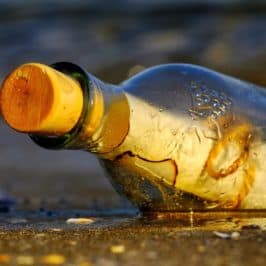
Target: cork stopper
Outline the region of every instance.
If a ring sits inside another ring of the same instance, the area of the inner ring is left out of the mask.
[[[48,66],[36,63],[29,63],[20,66],[8,75],[9,76],[3,81],[0,98],[2,115],[7,123],[13,128],[18,131],[28,133],[35,133],[43,135],[59,136],[67,133],[74,127],[78,120],[82,111],[83,101],[82,91],[78,82],[70,77]]]

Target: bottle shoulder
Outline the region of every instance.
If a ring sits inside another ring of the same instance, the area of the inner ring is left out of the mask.
[[[182,63],[174,63],[172,64],[163,64],[151,67],[144,70],[131,77],[125,81],[121,84],[124,88],[128,89],[132,89],[141,84],[146,85],[149,83],[153,85],[156,84],[165,84],[169,83],[178,82],[178,84],[187,85],[192,82],[197,85],[208,85],[214,88],[218,88],[223,87],[226,91],[227,87],[230,91],[233,87],[234,90],[241,89],[244,91],[248,88],[256,89],[259,93],[265,96],[266,90],[262,87],[251,83],[247,81],[242,80],[206,67],[192,64]]]
[[[241,116],[247,117],[257,125],[265,124],[265,109],[266,89],[255,85],[200,66],[188,64],[167,64],[149,68],[132,77],[123,83],[121,87],[127,93],[143,100],[162,109],[169,109],[170,105],[174,110],[178,110],[183,113],[190,109],[206,117],[214,112],[216,117],[229,111],[228,109]]]
[[[219,93],[224,93],[231,92],[233,87],[236,92],[236,87],[245,87],[245,83],[230,77],[204,67],[188,64],[166,64],[148,68],[125,81],[121,86],[124,91],[136,96],[140,96],[145,98],[149,98],[156,94],[156,98],[160,99],[168,97],[172,97],[173,93],[178,94],[181,99],[184,97],[191,97],[192,90],[202,89],[207,88],[207,90],[217,91]]]
[[[173,78],[177,79],[183,78],[195,79],[197,77],[203,80],[208,76],[213,78],[217,78],[221,77],[225,75],[204,67],[196,65],[183,63],[176,63],[172,64],[165,64],[159,65],[152,67],[150,67],[135,75],[130,78],[121,84],[126,85],[131,85],[132,83],[141,82],[145,80],[149,80],[150,81],[155,80],[157,81],[161,79],[167,80]]]

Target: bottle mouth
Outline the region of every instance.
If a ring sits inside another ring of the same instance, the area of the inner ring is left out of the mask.
[[[87,72],[82,68],[75,64],[67,62],[58,62],[49,66],[56,70],[61,72],[73,78],[79,82],[82,91],[83,97],[83,105],[81,113],[79,118],[76,124],[71,131],[63,135],[57,136],[43,136],[36,134],[29,134],[30,138],[38,145],[44,148],[51,149],[58,149],[69,148],[73,147],[74,141],[75,143],[76,138],[82,129],[83,122],[87,115],[88,111],[89,91],[90,85],[90,81],[88,77]]]

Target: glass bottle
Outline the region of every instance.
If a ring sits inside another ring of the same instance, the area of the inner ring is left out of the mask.
[[[14,110],[17,103],[8,91],[12,90],[22,105],[30,96],[25,91],[22,97],[16,88],[17,80],[23,77],[29,84],[30,80],[22,72],[20,67],[4,81],[1,96],[3,116],[8,123],[17,130],[29,133],[32,140],[41,146],[50,149],[81,149],[94,153],[99,159],[116,191],[138,206],[141,211],[186,211],[191,209],[200,211],[211,209],[219,210],[254,209],[266,209],[266,137],[266,120],[265,116],[266,106],[266,89],[222,74],[203,67],[185,64],[171,64],[152,67],[134,76],[117,86],[104,83],[78,66],[71,63],[62,62],[54,64],[41,73],[46,76],[48,70],[75,81],[82,93],[82,106],[68,113],[77,113],[76,118],[61,125],[56,120],[46,128],[25,129],[21,126],[12,124],[12,116],[22,121],[23,112]],[[68,99],[64,104],[70,106],[81,100],[79,95],[73,104]],[[32,105],[44,104],[33,100]],[[66,117],[58,119],[58,121],[68,121]],[[69,116],[60,109],[60,115]],[[43,80],[39,72],[39,80]]]

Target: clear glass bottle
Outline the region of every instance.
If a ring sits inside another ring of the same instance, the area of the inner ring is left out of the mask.
[[[100,160],[112,184],[118,193],[126,197],[143,211],[185,211],[193,209],[199,211],[213,209],[218,210],[227,209],[266,209],[266,120],[265,116],[266,106],[266,93],[265,89],[202,67],[185,64],[176,64],[162,65],[150,68],[132,77],[118,86],[106,84],[76,65],[64,62],[55,64],[50,67],[78,81],[83,94],[83,107],[78,121],[70,131],[63,134],[42,131],[38,132],[30,132],[32,140],[42,147],[53,149],[81,149],[94,153]],[[4,119],[10,124],[7,118],[3,110]],[[2,102],[4,97],[2,92]]]

